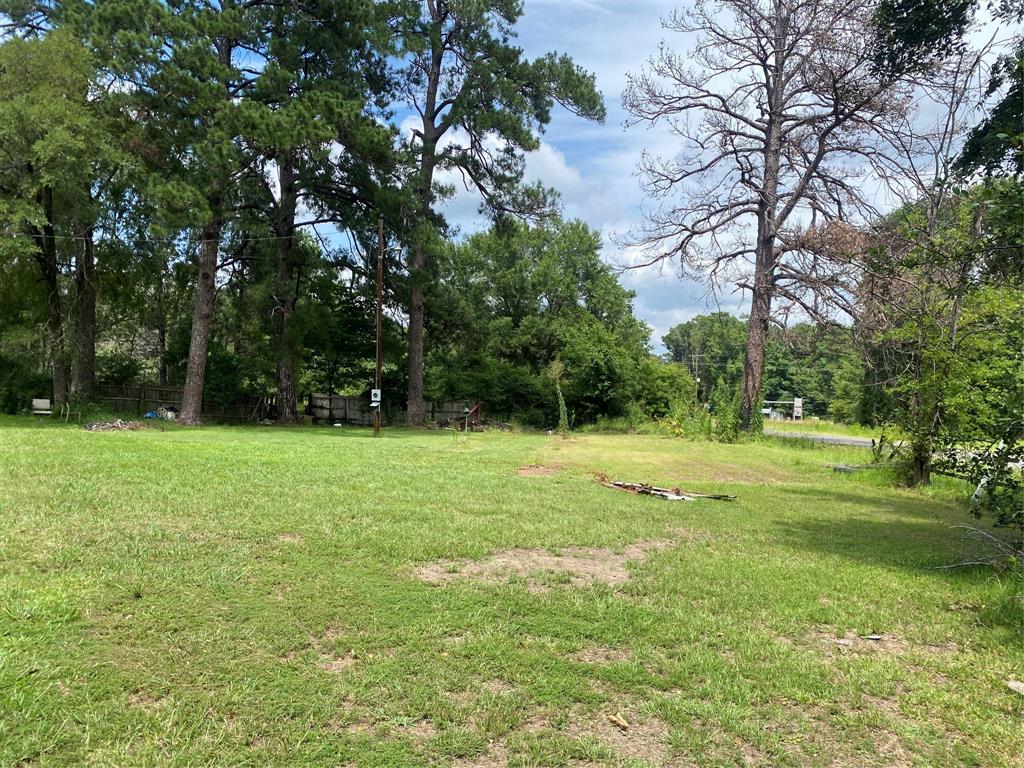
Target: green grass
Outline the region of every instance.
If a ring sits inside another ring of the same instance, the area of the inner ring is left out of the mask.
[[[785,432],[793,432],[807,434],[819,434],[858,437],[878,438],[883,432],[883,427],[868,427],[857,424],[848,424],[818,419],[807,419],[799,421],[766,421],[764,425],[766,430]],[[897,437],[897,430],[893,427],[884,427],[884,431],[889,438]]]
[[[865,450],[760,442],[731,446],[643,436],[587,435],[565,440],[536,435],[387,431],[380,440],[353,429],[208,428],[96,433],[24,419],[0,419],[0,765],[459,766],[1012,766],[1024,749],[1024,699],[1004,683],[1024,676],[1024,636],[992,610],[1006,585],[986,570],[936,570],[961,555],[951,524],[968,522],[951,483],[918,492],[891,489],[880,470],[839,476],[823,465],[864,461]],[[649,539],[664,543],[630,565],[627,582],[579,584],[562,572],[425,583],[416,572],[426,566],[446,574],[461,561],[515,548],[599,547],[604,556]],[[608,490],[592,474],[737,494],[738,502],[671,503]],[[558,469],[547,476],[519,477],[515,469],[531,463]],[[887,638],[839,646],[833,639],[870,633]],[[604,717],[618,712],[633,724],[621,734]]]

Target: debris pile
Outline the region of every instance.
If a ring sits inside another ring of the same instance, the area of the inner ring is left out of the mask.
[[[513,425],[498,420],[485,418],[469,419],[469,431],[474,432],[482,432],[491,430],[508,431],[514,431]],[[444,430],[448,430],[465,431],[466,423],[464,418],[451,417],[453,418],[443,418],[436,421],[431,425],[431,429]]]
[[[735,500],[736,496],[721,494],[707,494],[683,491],[678,488],[662,488],[647,484],[618,481],[605,481],[601,483],[606,487],[641,495],[648,495],[671,501],[693,501],[697,499],[707,499],[727,501]]]
[[[91,432],[110,431],[125,431],[138,430],[143,428],[142,423],[117,419],[116,420],[107,422],[92,422],[84,425],[84,429]]]

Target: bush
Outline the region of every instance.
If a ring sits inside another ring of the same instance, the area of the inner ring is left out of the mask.
[[[668,415],[658,422],[662,429],[676,437],[697,440],[710,440],[712,435],[712,419],[707,407],[687,400],[685,401],[675,401]]]
[[[129,384],[136,383],[140,372],[140,362],[129,353],[113,350],[97,352],[96,359],[96,379],[99,384],[123,386]]]
[[[728,387],[721,377],[715,387],[712,397],[711,409],[714,417],[714,423],[713,427],[715,436],[722,442],[730,443],[735,442],[739,439],[741,430],[740,407],[740,395],[739,388]]]
[[[632,401],[626,404],[624,418],[630,433],[634,433],[638,431],[642,425],[650,421],[649,416],[640,405],[634,401]]]
[[[32,398],[52,398],[52,378],[47,374],[33,371],[31,362],[25,359],[17,359],[0,356],[0,412],[13,414],[30,409]]]

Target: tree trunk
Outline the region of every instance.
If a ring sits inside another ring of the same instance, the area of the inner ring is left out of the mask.
[[[759,288],[755,280],[750,317],[748,323],[748,333],[746,353],[744,363],[740,409],[740,417],[743,430],[749,430],[755,410],[761,407],[761,401],[766,347],[770,317],[770,291],[763,287]]]
[[[53,397],[54,406],[62,406],[67,401],[67,373],[64,358],[64,332],[55,236],[53,225],[53,190],[45,186],[36,199],[43,207],[45,219],[41,230],[33,228],[33,233],[37,246],[36,259],[40,269],[47,297],[47,324],[51,362]]]
[[[156,322],[158,353],[158,379],[160,386],[168,386],[168,373],[166,347],[167,312],[165,301],[165,276],[162,270],[157,283],[157,311]]]
[[[157,330],[158,340],[158,382],[160,386],[167,386],[168,382],[168,372],[166,356],[166,321],[161,317]]]
[[[74,334],[74,354],[72,363],[71,396],[77,399],[89,399],[93,394],[95,386],[96,326],[96,304],[97,294],[95,282],[95,266],[93,244],[93,228],[89,227],[81,231],[79,238],[75,242],[76,262],[74,316],[75,327]]]
[[[217,263],[223,221],[217,217],[201,229],[202,235],[189,351],[182,400],[181,422],[187,425],[197,425],[201,423],[203,393],[209,341],[213,320]]]
[[[741,427],[745,432],[750,430],[754,414],[761,406],[765,354],[774,288],[776,253],[778,191],[781,148],[782,91],[777,76],[769,85],[770,112],[763,155],[763,178],[759,193],[757,239],[755,247],[755,267],[740,404]],[[777,60],[777,73],[782,71],[782,62]],[[777,19],[775,28],[780,29],[781,21]],[[776,52],[777,59],[782,53]]]
[[[424,422],[426,415],[423,395],[424,365],[424,339],[425,305],[422,287],[418,283],[426,266],[426,260],[423,245],[418,243],[413,247],[412,282],[410,294],[408,344],[407,425],[420,427]]]
[[[914,486],[922,485],[926,485],[930,483],[931,467],[931,459],[930,452],[920,455],[915,451],[912,470],[913,474],[912,481]]]
[[[294,230],[297,202],[295,186],[296,177],[290,155],[284,151],[278,163],[280,197],[277,220],[273,223],[278,245],[278,269],[275,296],[275,312],[277,324],[278,348],[277,353],[277,424],[294,424],[298,422],[298,416],[294,369],[295,365],[294,344],[290,334],[290,322],[296,308],[298,291],[294,247]]]
[[[436,139],[425,138],[422,150],[420,173],[420,220],[421,228],[413,247],[410,274],[410,289],[408,351],[407,426],[423,426],[426,417],[424,397],[424,365],[425,303],[422,282],[426,277],[427,259],[426,244],[423,240],[426,227],[431,215],[432,195],[432,181],[435,161]],[[424,137],[433,137],[435,129],[424,116]]]

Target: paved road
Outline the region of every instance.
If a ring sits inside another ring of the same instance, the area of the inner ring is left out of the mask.
[[[792,439],[804,439],[827,444],[856,447],[871,447],[873,438],[813,433],[805,433],[773,430],[765,427],[764,434],[770,436]]]

